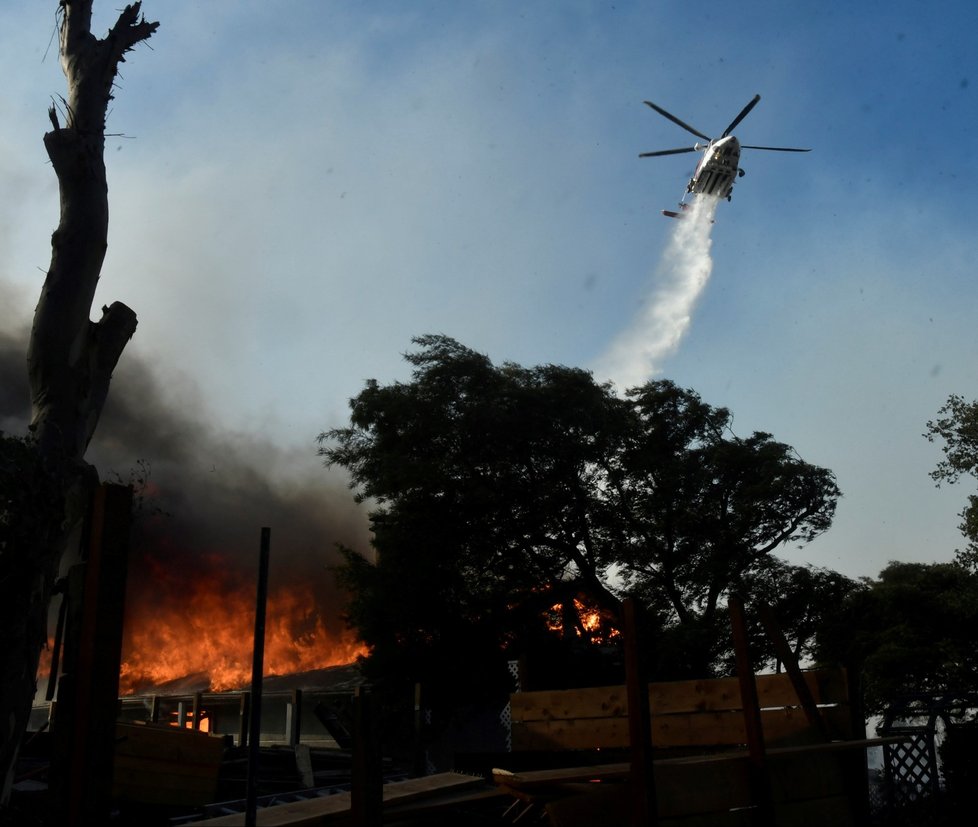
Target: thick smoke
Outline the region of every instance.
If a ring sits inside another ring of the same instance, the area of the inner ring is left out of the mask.
[[[593,368],[599,378],[612,380],[621,388],[635,387],[647,381],[661,369],[662,361],[676,350],[689,325],[696,302],[709,279],[713,265],[710,253],[712,222],[718,202],[716,198],[700,196],[691,198],[690,206],[675,223],[673,233],[656,271],[654,291],[648,296],[632,324],[615,339]]]
[[[301,671],[341,661],[356,647],[341,618],[345,599],[328,568],[338,561],[337,543],[365,550],[368,541],[366,522],[344,481],[323,469],[315,456],[314,434],[302,448],[282,448],[263,435],[226,433],[206,418],[203,399],[184,377],[164,377],[142,358],[127,350],[111,384],[110,397],[87,457],[98,469],[103,480],[136,483],[137,503],[126,607],[127,625],[124,658],[129,664],[129,689],[180,676],[180,670],[210,672],[214,685],[228,685],[214,673],[242,656],[226,651],[216,664],[214,651],[228,631],[239,637],[243,653],[250,653],[249,625],[252,621],[261,526],[271,527],[269,634],[294,641],[293,651],[276,651],[266,643],[266,663],[272,672]],[[0,427],[9,434],[24,434],[28,417],[26,369],[26,329],[0,333]]]
[[[10,332],[0,328],[0,432],[12,435],[22,435],[27,419],[27,402],[29,398],[26,371],[26,351],[27,331]]]
[[[28,416],[29,398],[27,375],[27,344],[30,331],[29,319],[20,312],[27,304],[23,295],[2,279],[2,262],[0,262],[0,431],[12,435],[21,435],[24,431]],[[4,240],[0,228],[0,243]]]

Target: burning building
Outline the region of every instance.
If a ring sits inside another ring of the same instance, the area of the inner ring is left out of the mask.
[[[320,467],[311,434],[307,451],[281,449],[265,437],[225,433],[207,422],[202,405],[187,388],[163,387],[146,362],[129,352],[114,377],[111,395],[87,457],[107,480],[134,484],[136,509],[130,555],[121,683],[123,694],[141,693],[186,678],[213,691],[241,687],[250,680],[259,526],[273,528],[265,649],[266,675],[304,672],[353,661],[363,648],[343,622],[344,595],[336,588],[330,567],[337,562],[336,545],[367,546],[367,523],[342,481]],[[24,368],[25,330],[0,337],[0,422],[7,432],[24,432],[28,416],[28,391]]]

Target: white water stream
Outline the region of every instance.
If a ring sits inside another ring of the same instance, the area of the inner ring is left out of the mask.
[[[693,198],[681,218],[677,219],[667,247],[656,269],[651,292],[644,300],[632,322],[614,340],[593,366],[597,380],[611,379],[622,390],[643,384],[661,370],[662,362],[677,349],[689,326],[695,305],[709,279],[714,264],[710,254],[713,219],[718,202],[716,198],[698,196]]]

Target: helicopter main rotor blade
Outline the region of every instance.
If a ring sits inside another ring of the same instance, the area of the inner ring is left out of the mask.
[[[665,117],[692,134],[707,141],[712,141],[710,137],[695,129],[682,121],[675,116],[650,101],[644,101],[645,104],[661,115]]]
[[[795,152],[808,152],[812,149],[806,148],[796,148],[774,147],[765,146],[741,145],[741,149],[750,149],[772,151]]]
[[[641,153],[638,157],[655,157],[678,154],[693,152],[698,151],[703,148],[696,146],[681,148]]]
[[[723,132],[721,137],[727,137],[736,127],[749,113],[760,100],[760,96],[758,93],[744,108]]]

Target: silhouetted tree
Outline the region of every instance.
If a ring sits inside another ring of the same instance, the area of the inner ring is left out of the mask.
[[[59,0],[59,50],[67,84],[67,97],[63,98],[63,125],[55,105],[48,110],[53,129],[44,136],[46,150],[59,181],[60,223],[53,234],[51,261],[35,312],[27,358],[32,408],[30,458],[22,457],[57,482],[65,507],[56,520],[32,521],[37,535],[17,538],[16,544],[3,547],[4,569],[17,572],[13,580],[0,582],[0,604],[18,605],[23,621],[5,630],[0,662],[0,778],[6,779],[2,801],[7,799],[11,771],[31,707],[40,652],[46,641],[47,606],[65,540],[82,515],[97,479],[94,469],[83,460],[107,395],[111,374],[136,326],[135,313],[120,302],[104,308],[99,322],[91,322],[90,312],[107,245],[108,202],[104,152],[106,114],[119,64],[130,49],[153,34],[159,24],[146,22],[140,15],[140,3],[128,4],[103,40],[91,34],[92,0]]]
[[[695,392],[679,388],[670,382],[658,380],[627,392],[636,419],[608,485],[607,499],[624,524],[626,541],[619,546],[616,557],[628,586],[640,593],[658,592],[665,597],[676,622],[688,629],[703,629],[704,641],[713,636],[718,607],[728,589],[765,564],[771,552],[789,542],[808,542],[830,526],[839,492],[831,472],[802,461],[790,446],[775,441],[769,434],[757,432],[744,439],[731,434],[731,412],[705,404]],[[693,664],[694,671],[704,671],[709,663]]]
[[[515,652],[544,627],[547,608],[580,594],[605,612],[617,613],[622,588],[640,597],[662,623],[680,627],[693,638],[706,631],[688,670],[709,670],[713,660],[716,610],[728,588],[785,542],[809,540],[829,526],[838,492],[830,472],[804,463],[786,446],[761,433],[742,440],[729,433],[730,413],[667,381],[651,382],[620,397],[583,370],[550,365],[528,368],[509,363],[499,365],[443,335],[415,339],[421,349],[405,357],[415,367],[411,382],[382,386],[372,380],[351,403],[351,425],[319,435],[325,462],[348,469],[358,500],[371,502],[376,562],[349,550],[342,576],[355,595],[351,619],[377,658],[421,662],[439,641],[471,624],[496,652]]]
[[[957,563],[911,563],[891,562],[879,575],[847,598],[843,608],[822,625],[818,637],[817,655],[820,659],[848,663],[861,669],[863,678],[867,714],[880,714],[890,701],[904,695],[978,689],[978,575]]]
[[[793,565],[776,557],[770,556],[753,571],[745,575],[737,590],[748,597],[747,614],[751,653],[757,663],[781,671],[782,664],[777,655],[769,635],[760,617],[759,604],[763,603],[770,608],[796,660],[808,664],[817,661],[817,635],[828,625],[832,624],[854,594],[867,588],[865,583],[832,570],[808,565]]]
[[[978,478],[978,401],[966,402],[960,395],[951,395],[940,410],[938,419],[928,421],[925,435],[930,442],[942,440],[944,457],[930,474],[939,487],[942,482],[956,483],[963,474]],[[958,552],[958,561],[978,572],[978,495],[968,495],[968,504],[961,512],[960,531],[968,541],[967,548]]]

